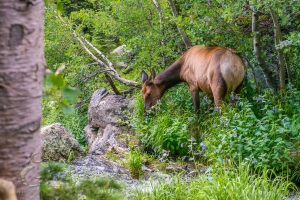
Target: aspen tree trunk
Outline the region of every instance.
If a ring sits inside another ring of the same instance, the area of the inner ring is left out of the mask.
[[[43,39],[43,26],[44,0],[0,0],[0,179],[11,181],[15,186],[17,198],[20,200],[39,200],[39,164],[41,159],[42,143],[40,132],[41,118],[41,108],[42,82],[45,72],[45,65]],[[0,192],[0,199],[2,198]]]
[[[182,27],[180,25],[176,24],[177,26],[177,28],[184,42],[186,49],[189,49],[192,45],[187,35],[184,31]],[[172,13],[174,17],[178,17],[178,15],[174,4],[172,0],[168,0],[170,6],[172,11]]]
[[[279,75],[280,85],[280,89],[285,89],[286,87],[286,82],[285,84],[286,76],[286,72],[284,64],[284,58],[283,53],[281,49],[277,49],[278,59]],[[282,40],[282,36],[278,19],[279,18],[276,12],[271,8],[270,9],[271,16],[274,24],[274,29],[275,45],[278,45]]]
[[[259,13],[257,12],[253,12],[252,15],[252,31],[254,34],[253,43],[254,47],[254,51],[258,64],[261,68],[262,69],[268,86],[273,89],[276,89],[276,85],[274,79],[272,75],[272,71],[270,69],[267,65],[264,58],[262,57],[261,46],[260,37],[260,33],[258,27]]]

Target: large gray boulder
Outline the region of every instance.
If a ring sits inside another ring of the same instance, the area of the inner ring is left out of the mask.
[[[96,91],[95,91],[91,99],[88,111],[88,124],[84,129],[89,150],[89,154],[106,154],[106,149],[110,146],[114,146],[122,148],[127,148],[127,143],[124,138],[127,138],[120,135],[129,134],[132,132],[125,122],[128,120],[128,113],[131,113],[133,110],[133,100],[119,95],[111,94],[104,88],[102,88]]]
[[[86,152],[81,148],[79,143],[77,141],[72,134],[70,134],[64,126],[58,123],[56,123],[42,128],[41,131],[42,138],[43,144],[43,155],[42,157],[43,161],[56,161],[65,162],[69,160],[69,159],[73,160],[73,159],[82,157],[86,156]]]

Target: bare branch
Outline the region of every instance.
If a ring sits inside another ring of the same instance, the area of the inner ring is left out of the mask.
[[[113,66],[113,65],[105,55],[100,52],[97,48],[88,41],[85,37],[81,36],[81,37],[94,51],[107,63],[108,67],[112,68]]]
[[[107,72],[104,73],[106,78],[108,82],[112,88],[115,94],[120,95],[121,95],[121,94],[116,87],[113,81],[109,75],[108,76]]]
[[[102,59],[106,62],[106,64],[101,60],[96,57],[87,47],[85,44],[75,32],[75,31],[71,29],[72,33],[77,41],[79,42],[81,46],[85,51],[88,54],[92,57],[92,59],[96,61],[100,67],[101,67],[107,70],[108,73],[113,77],[122,83],[128,86],[136,86],[138,85],[137,82],[129,80],[122,78],[114,68],[112,63],[95,47],[82,36],[82,37],[87,44],[98,54],[99,54]],[[57,15],[62,22],[66,25],[67,25],[59,14],[57,12]]]

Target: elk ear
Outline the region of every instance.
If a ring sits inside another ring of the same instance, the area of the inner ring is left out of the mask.
[[[153,69],[155,68],[152,68],[150,78],[151,81],[154,81],[156,74],[155,70]]]
[[[143,70],[141,74],[142,82],[144,83],[148,80],[148,76],[146,72]]]

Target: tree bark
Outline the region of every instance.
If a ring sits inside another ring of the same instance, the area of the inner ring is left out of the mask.
[[[294,84],[293,83],[291,72],[288,58],[286,54],[284,54],[284,58],[286,65],[287,76],[290,84]]]
[[[277,49],[278,59],[279,74],[280,86],[281,89],[285,89],[286,87],[286,82],[285,84],[286,76],[286,71],[284,65],[284,60],[283,53],[281,49]],[[278,16],[276,12],[271,8],[269,8],[270,10],[271,15],[274,25],[274,29],[275,45],[278,45],[282,40],[282,36],[279,23],[278,20]]]
[[[39,163],[41,158],[42,142],[40,132],[41,118],[42,114],[41,109],[42,83],[45,72],[45,65],[43,39],[43,26],[44,0],[22,0],[0,0],[0,100],[0,178],[8,181],[12,181],[15,186],[18,200],[39,200],[39,180],[38,180],[40,168]]]
[[[189,49],[192,45],[187,35],[183,30],[182,27],[177,24],[176,23],[177,27],[177,28],[184,42],[186,49]],[[170,6],[172,11],[172,13],[174,17],[178,17],[178,15],[174,4],[172,0],[168,0]]]
[[[273,89],[276,89],[276,86],[275,81],[272,75],[272,71],[270,69],[267,65],[264,58],[262,56],[260,38],[260,33],[258,27],[259,13],[257,12],[252,12],[252,31],[254,34],[253,43],[254,41],[254,51],[258,64],[261,68],[262,69],[265,76],[266,81],[268,86]]]

